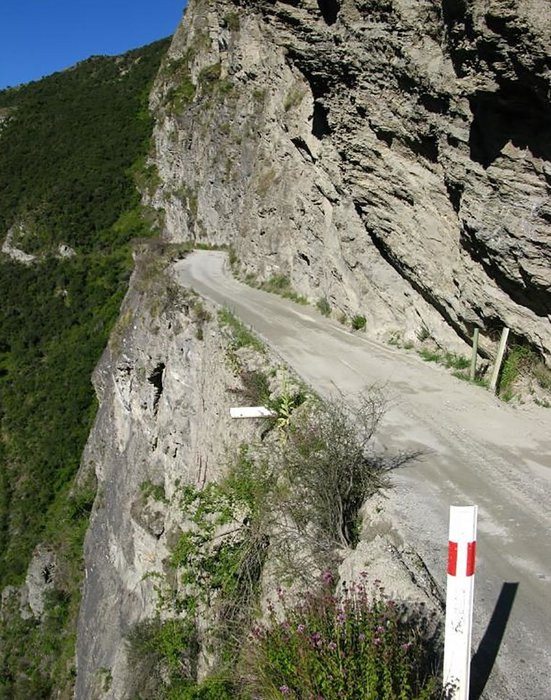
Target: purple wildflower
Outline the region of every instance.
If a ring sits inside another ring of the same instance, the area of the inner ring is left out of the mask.
[[[256,626],[251,631],[251,637],[256,640],[260,640],[262,637],[262,630],[260,627]]]
[[[405,654],[410,649],[411,645],[411,644],[409,641],[408,643],[402,644],[401,647],[402,650]]]
[[[328,649],[332,651],[334,651],[337,647],[336,643],[334,641],[330,641],[328,644]]]
[[[311,635],[310,635],[309,639],[310,643],[313,648],[321,648],[322,644],[322,638],[320,632],[316,632]]]
[[[373,644],[377,646],[381,644],[381,639],[377,637],[373,639]]]
[[[286,685],[282,685],[279,689],[282,694],[285,695],[289,694],[290,692],[290,690],[288,686]]]
[[[333,575],[330,570],[325,570],[322,574],[321,576],[322,580],[326,585],[330,585],[332,584],[334,579]]]

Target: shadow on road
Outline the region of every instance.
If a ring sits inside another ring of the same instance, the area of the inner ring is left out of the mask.
[[[478,648],[472,659],[471,668],[470,696],[471,700],[480,700],[485,687],[489,678],[497,656],[511,612],[519,584],[518,582],[505,582],[502,587],[491,618],[485,633],[479,644]]]

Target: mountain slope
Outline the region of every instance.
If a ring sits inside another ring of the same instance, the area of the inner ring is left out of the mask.
[[[49,78],[0,93],[0,236],[8,238],[0,257],[0,586],[19,586],[26,577],[19,617],[19,594],[9,587],[5,596],[1,634],[2,667],[0,697],[45,697],[54,688],[71,692],[74,636],[72,631],[78,606],[82,540],[95,491],[93,482],[73,489],[73,480],[97,405],[89,376],[103,349],[125,292],[132,262],[129,241],[137,235],[149,235],[151,227],[143,218],[134,176],[147,180],[141,168],[148,146],[152,126],[146,96],[168,42],[164,40],[117,57],[94,57]],[[39,591],[32,589],[32,569],[26,572],[34,549]],[[17,259],[14,249],[26,253],[26,264]]]

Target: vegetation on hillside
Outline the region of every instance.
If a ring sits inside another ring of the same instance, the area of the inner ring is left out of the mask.
[[[73,677],[74,623],[77,615],[83,538],[94,496],[93,483],[76,492],[71,486],[97,406],[89,377],[106,343],[127,285],[132,263],[130,242],[133,237],[151,235],[151,226],[141,207],[134,180],[142,175],[153,123],[147,109],[148,93],[168,41],[163,40],[119,57],[95,57],[37,82],[0,92],[0,111],[11,114],[0,133],[0,239],[12,230],[12,244],[38,257],[27,267],[0,253],[0,587],[22,584],[35,545],[46,540],[54,549],[57,559],[54,594],[48,602],[42,622],[19,619],[15,605],[5,606],[0,628],[0,697],[49,697],[53,689],[69,695]],[[75,254],[64,258],[57,252],[61,244],[71,247]]]

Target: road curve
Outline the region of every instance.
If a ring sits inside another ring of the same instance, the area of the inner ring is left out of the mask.
[[[370,341],[362,333],[352,333],[313,310],[236,282],[229,272],[225,253],[197,251],[173,266],[177,280],[217,303],[230,307],[243,322],[251,326],[309,385],[322,394],[352,394],[373,383],[383,384],[391,403],[379,435],[382,443],[393,449],[417,448],[425,453],[421,461],[392,474],[393,488],[388,492],[389,506],[400,522],[403,536],[416,548],[439,585],[445,591],[448,505],[479,504],[479,519],[473,651],[484,641],[478,658],[491,657],[507,617],[508,602],[515,599],[486,691],[495,700],[544,700],[550,697],[551,659],[550,641],[551,617],[551,568],[550,553],[551,411],[543,408],[512,408],[483,389],[458,380],[442,368],[423,362],[418,356]]]

